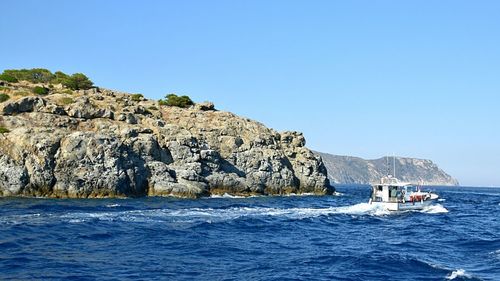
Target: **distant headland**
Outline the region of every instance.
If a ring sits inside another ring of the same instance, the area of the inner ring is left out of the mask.
[[[334,155],[320,152],[314,152],[318,155],[321,156],[327,169],[329,178],[332,183],[349,184],[368,184],[377,182],[385,175],[393,173],[393,164],[395,164],[396,176],[401,180],[417,184],[430,185],[440,185],[453,186],[459,184],[457,180],[438,167],[437,165],[430,160],[401,157],[395,157],[394,162],[392,157],[384,157],[372,160],[366,160],[358,157]]]

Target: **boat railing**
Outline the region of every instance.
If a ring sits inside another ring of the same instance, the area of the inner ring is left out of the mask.
[[[399,184],[399,180],[397,178],[390,176],[386,176],[388,177],[382,177],[381,180],[381,182],[379,183],[384,184]]]

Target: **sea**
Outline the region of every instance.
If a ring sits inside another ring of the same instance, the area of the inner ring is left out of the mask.
[[[336,196],[297,196],[237,198],[228,195],[201,199],[151,198],[127,199],[60,199],[0,198],[0,280],[385,280],[500,280],[500,189],[472,187],[431,187],[441,198],[437,204],[420,211],[390,212],[366,204],[371,191],[368,186],[338,186]]]

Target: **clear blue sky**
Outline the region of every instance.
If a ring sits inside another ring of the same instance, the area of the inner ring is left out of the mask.
[[[88,75],[97,85],[130,92],[139,92],[151,98],[160,98],[171,92],[190,95],[195,101],[212,100],[218,107],[259,121],[278,130],[295,130],[304,132],[310,148],[330,153],[375,158],[388,154],[431,159],[465,185],[500,185],[500,1],[268,1],[27,1],[2,1],[2,15],[0,19],[0,69],[41,67],[70,73],[82,72]]]

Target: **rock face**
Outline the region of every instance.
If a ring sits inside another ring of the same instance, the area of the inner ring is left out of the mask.
[[[367,160],[357,157],[333,155],[319,152],[314,152],[318,155],[321,156],[328,171],[328,175],[331,182],[346,184],[368,184],[378,182],[380,178],[388,174],[388,166],[390,174],[393,170],[393,161],[391,156],[388,162],[386,157],[373,160]],[[396,175],[399,179],[407,182],[420,183],[427,185],[459,185],[458,181],[439,168],[436,164],[429,160],[410,158],[395,157]]]
[[[301,133],[293,132],[279,133],[256,122],[227,112],[215,111],[213,104],[207,103],[186,109],[174,107],[159,106],[158,102],[145,100],[133,101],[128,94],[102,89],[81,90],[71,93],[55,92],[43,97],[34,96],[17,97],[13,88],[10,100],[0,105],[0,125],[10,132],[0,134],[0,196],[37,196],[83,198],[92,197],[161,196],[195,197],[226,193],[240,195],[263,194],[275,195],[293,193],[331,194],[334,190],[329,183],[326,169],[320,158],[305,147],[305,139]]]

